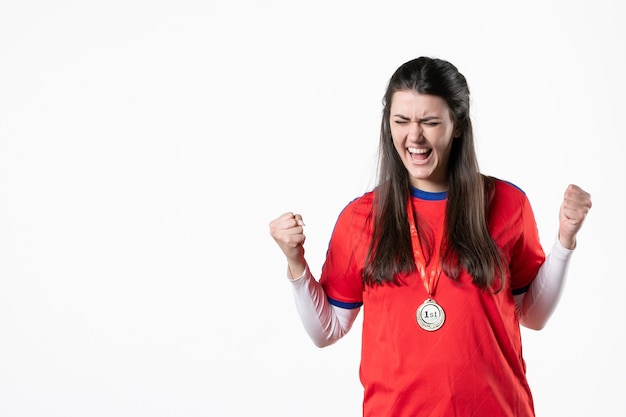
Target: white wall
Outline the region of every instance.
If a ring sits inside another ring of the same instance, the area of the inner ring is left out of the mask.
[[[4,1],[0,6],[0,415],[4,417],[193,416],[284,416],[359,415],[361,398],[358,371],[360,348],[359,323],[345,339],[325,350],[313,347],[296,317],[282,255],[269,236],[268,221],[287,210],[302,212],[307,224],[307,255],[314,273],[319,272],[330,233],[341,207],[373,185],[381,100],[387,80],[398,65],[422,54],[453,61],[469,80],[482,171],[515,182],[530,196],[547,250],[553,241],[561,195],[571,181],[592,192],[594,207],[580,235],[563,300],[548,327],[540,332],[524,332],[525,355],[538,416],[622,416],[626,414],[625,304],[624,256],[626,172],[624,167],[625,17],[618,0],[497,2],[479,1],[294,2],[290,1],[63,1]]]

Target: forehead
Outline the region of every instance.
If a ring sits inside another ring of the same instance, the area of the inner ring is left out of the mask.
[[[411,90],[399,90],[392,95],[391,104],[391,115],[397,114],[401,114],[405,116],[411,116],[422,117],[426,115],[444,117],[449,116],[449,107],[443,98],[434,95],[424,94]]]

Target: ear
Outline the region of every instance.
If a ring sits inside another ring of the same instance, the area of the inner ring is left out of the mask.
[[[455,127],[454,131],[453,132],[453,137],[456,138],[460,137],[462,132],[462,131],[459,127]]]

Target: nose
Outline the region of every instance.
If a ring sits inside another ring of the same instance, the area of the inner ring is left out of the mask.
[[[419,121],[412,121],[408,123],[408,139],[412,141],[418,141],[421,139],[422,133],[422,129],[420,125]]]

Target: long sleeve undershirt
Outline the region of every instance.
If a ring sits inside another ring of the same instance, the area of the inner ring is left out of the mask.
[[[321,284],[314,278],[307,266],[302,276],[293,278],[287,275],[293,286],[296,308],[306,331],[316,346],[321,347],[331,345],[344,336],[351,328],[361,308],[348,309],[335,306],[330,303]],[[544,327],[557,305],[564,287],[570,258],[573,250],[565,249],[556,238],[551,251],[540,268],[537,275],[526,292],[514,296],[515,306],[521,324],[528,328],[538,330]]]

